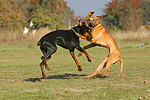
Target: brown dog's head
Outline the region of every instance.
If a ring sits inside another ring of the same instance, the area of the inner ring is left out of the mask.
[[[88,15],[87,22],[90,28],[93,28],[99,24],[99,21],[97,21],[103,17],[101,16],[91,17],[94,13],[95,12],[90,12]]]

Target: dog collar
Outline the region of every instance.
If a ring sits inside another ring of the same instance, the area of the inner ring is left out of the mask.
[[[72,28],[71,30],[79,37],[77,32]]]
[[[78,33],[73,29],[71,29],[76,35],[77,36],[80,38],[87,40],[85,36],[83,36]]]
[[[101,23],[99,22],[95,27],[99,25]]]
[[[77,33],[74,29],[70,29],[76,34]]]
[[[96,26],[91,29],[93,29],[100,25],[101,25],[100,21]]]

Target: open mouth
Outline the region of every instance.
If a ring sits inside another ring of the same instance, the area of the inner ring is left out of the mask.
[[[92,29],[94,27],[90,27],[89,25],[89,29]]]
[[[93,23],[91,21],[88,25],[91,30],[93,27]]]

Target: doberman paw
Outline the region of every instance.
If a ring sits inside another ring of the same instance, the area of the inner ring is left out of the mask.
[[[78,65],[78,71],[82,71],[82,69],[80,65]]]
[[[42,75],[43,77],[43,79],[47,79],[48,78],[44,75]]]
[[[49,72],[51,69],[47,67],[45,67]]]
[[[88,59],[88,62],[92,62],[92,60],[90,59]]]

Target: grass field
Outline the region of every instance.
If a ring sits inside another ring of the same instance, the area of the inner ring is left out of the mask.
[[[40,57],[42,56],[40,49],[36,45],[32,44],[24,45],[0,45],[0,100],[42,100],[46,99],[53,100],[132,100],[136,100],[141,99],[150,100],[150,45],[149,47],[150,42],[117,42],[118,45],[121,52],[121,55],[124,62],[124,66],[123,73],[124,77],[122,78],[119,73],[120,69],[120,63],[118,62],[110,67],[110,72],[103,76],[97,76],[90,79],[82,79],[87,75],[93,73],[101,61],[106,57],[108,53],[107,49],[97,47],[87,50],[92,59],[92,63],[88,62],[85,56],[79,57],[77,58],[82,66],[83,70],[82,72],[78,72],[75,63],[69,53],[70,52],[59,47],[56,53],[52,56],[51,60],[49,60],[48,64],[52,71],[45,70],[48,79],[42,79],[41,70],[39,64],[41,61]],[[77,57],[78,51],[76,50],[75,54]],[[86,44],[82,43],[82,46]]]

